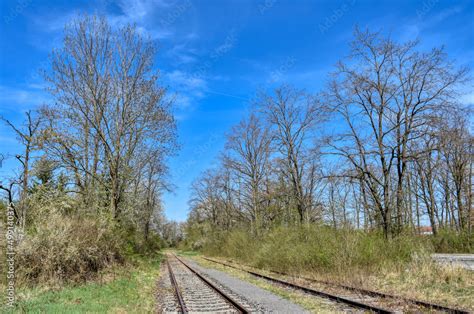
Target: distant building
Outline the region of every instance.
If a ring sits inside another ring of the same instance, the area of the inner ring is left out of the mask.
[[[418,233],[421,235],[431,235],[433,234],[432,227],[430,226],[420,226],[418,229]]]

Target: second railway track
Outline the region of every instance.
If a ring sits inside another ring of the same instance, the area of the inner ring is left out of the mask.
[[[416,313],[429,311],[451,313],[468,314],[469,312],[465,310],[452,308],[436,304],[387,294],[374,291],[347,286],[306,278],[299,278],[308,283],[318,284],[318,288],[310,287],[280,279],[257,272],[249,270],[209,258],[203,257],[205,260],[239,270],[274,283],[305,292],[314,295],[327,298],[337,302],[349,305],[353,307],[378,313],[399,313],[403,312]],[[272,272],[287,277],[291,277],[290,275],[279,272]],[[326,288],[331,285],[339,289]]]

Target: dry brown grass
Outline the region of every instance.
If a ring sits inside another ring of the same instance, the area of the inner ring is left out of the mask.
[[[474,272],[458,267],[450,265],[441,265],[433,261],[425,255],[424,256],[414,257],[412,261],[403,267],[389,267],[383,268],[378,272],[368,272],[367,269],[356,269],[352,268],[347,271],[333,272],[316,272],[313,270],[302,270],[297,272],[293,271],[294,275],[325,281],[378,291],[447,306],[464,309],[474,312]],[[272,275],[272,273],[264,271],[262,272]]]
[[[448,265],[441,265],[427,259],[415,259],[404,268],[396,268],[377,275],[366,275],[367,282],[377,289],[391,293],[444,305],[463,308],[474,311],[474,272],[463,269],[459,267]]]
[[[71,217],[53,214],[37,226],[35,231],[26,235],[17,248],[16,260],[17,264],[17,281],[20,286],[29,286],[39,283],[50,285],[60,285],[64,282],[83,282],[95,277],[100,271],[114,263],[123,261],[120,255],[120,240],[115,236],[106,222],[95,219],[76,216]]]

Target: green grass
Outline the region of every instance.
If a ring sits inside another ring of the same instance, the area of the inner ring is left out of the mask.
[[[72,287],[68,287],[55,291],[40,292],[39,290],[29,290],[19,291],[20,299],[13,310],[9,310],[0,308],[0,312],[15,313],[152,313],[155,309],[155,285],[162,256],[157,254],[153,257],[139,257],[135,256],[130,264],[115,271],[115,275],[109,274],[109,283],[90,283]]]
[[[193,257],[194,256],[200,255],[200,253],[196,251],[180,251],[179,250],[178,255],[183,256]]]

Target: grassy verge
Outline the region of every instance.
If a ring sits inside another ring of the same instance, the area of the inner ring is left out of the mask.
[[[361,274],[355,278],[345,278],[345,281],[349,282],[355,285],[359,283],[368,288],[369,287],[389,293],[400,295],[408,297],[465,309],[474,312],[474,272],[460,268],[447,265],[440,265],[430,260],[423,259],[417,260],[415,259],[403,267],[398,267],[375,274]]]
[[[102,277],[100,282],[95,282],[74,286],[67,286],[60,289],[50,290],[46,288],[39,288],[17,291],[18,301],[16,307],[12,309],[0,308],[0,312],[19,313],[25,312],[34,313],[151,313],[155,311],[155,285],[162,256],[158,254],[153,256],[133,256],[127,265],[105,272]]]
[[[198,256],[199,254],[199,252],[193,251],[180,251],[179,250],[178,255],[183,256],[189,257]]]
[[[350,276],[344,273],[337,276],[333,274],[322,274],[312,271],[302,271],[292,274],[324,281],[337,282],[357,287],[384,292],[390,294],[427,301],[438,304],[470,310],[474,312],[474,273],[466,270],[454,267],[438,265],[432,262],[420,261],[414,262],[405,269],[394,269],[383,274],[379,274],[355,273]],[[199,258],[195,259],[205,266],[215,268],[223,271],[240,273],[238,271]],[[307,301],[303,298],[297,296],[292,300],[310,310],[314,310],[315,306],[320,306],[316,303],[312,303]],[[250,267],[250,270],[255,269],[264,274],[275,277],[282,277],[265,269]],[[217,257],[217,259],[226,262],[230,259],[222,257]],[[238,265],[240,261],[232,260],[231,262]],[[245,264],[240,264],[244,269],[249,267]],[[252,276],[244,276],[253,279]]]

